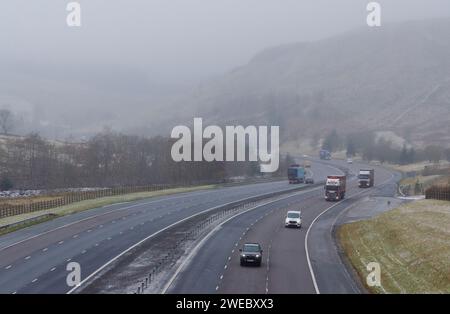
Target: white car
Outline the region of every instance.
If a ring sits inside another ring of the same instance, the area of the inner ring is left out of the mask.
[[[352,164],[353,162],[354,161],[350,158],[348,158],[347,161],[348,164]]]
[[[288,211],[285,220],[285,227],[292,227],[301,228],[301,222],[302,224],[301,215],[301,211]]]

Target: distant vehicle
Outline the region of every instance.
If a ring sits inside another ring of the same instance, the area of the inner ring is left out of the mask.
[[[328,201],[337,201],[341,200],[345,198],[346,186],[346,176],[338,175],[333,175],[331,176],[327,176],[327,179],[324,187],[325,191],[325,199]]]
[[[301,228],[301,211],[288,211],[285,220],[285,227],[292,227]]]
[[[371,187],[375,186],[374,185],[374,169],[360,169],[358,177],[358,184],[360,188]]]
[[[353,162],[352,158],[347,158],[347,163],[349,164],[353,164]]]
[[[305,182],[307,184],[314,184],[314,179],[311,177],[306,177]]]
[[[304,183],[306,174],[305,168],[297,164],[292,164],[288,169],[288,176],[289,184],[302,183]]]
[[[311,162],[309,160],[305,160],[303,163],[303,167],[306,168],[311,168]]]
[[[331,154],[328,150],[322,149],[321,151],[320,149],[319,155],[320,159],[325,160],[330,160],[331,158]]]
[[[248,264],[253,264],[257,266],[261,266],[262,259],[262,255],[263,251],[259,243],[245,243],[240,251],[240,266],[244,266]]]

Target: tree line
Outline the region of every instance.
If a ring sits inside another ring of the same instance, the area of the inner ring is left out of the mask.
[[[81,143],[70,143],[52,142],[42,138],[37,134],[33,134],[23,137],[11,137],[0,145],[0,189],[54,189],[59,188],[133,186],[155,184],[163,184],[186,185],[228,181],[230,177],[240,176],[251,177],[260,176],[259,163],[255,162],[221,162],[217,161],[209,162],[173,162],[170,153],[174,140],[162,137],[153,137],[149,138],[138,136],[121,134],[113,131],[106,130]],[[291,162],[290,157],[281,158],[279,172],[270,175],[281,175],[287,168],[287,164]]]
[[[391,141],[381,138],[377,139],[375,133],[370,131],[350,134],[344,136],[339,134],[335,129],[327,134],[322,143],[322,148],[333,152],[345,150],[348,156],[352,157],[358,154],[365,160],[369,161],[376,160],[383,162],[388,162],[398,164],[408,164],[423,161],[428,161],[436,163],[444,159],[450,162],[450,149],[436,145],[428,145],[423,148],[414,148],[413,146],[404,144],[401,149]]]

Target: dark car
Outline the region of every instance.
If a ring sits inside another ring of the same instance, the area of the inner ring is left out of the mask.
[[[238,251],[242,252],[240,254],[240,265],[242,266],[246,265],[251,264],[258,266],[261,266],[262,258],[262,253],[263,251],[261,247],[258,243],[247,243],[245,244],[244,244],[243,248]]]
[[[314,179],[312,177],[308,177],[305,179],[305,183],[308,184],[314,184]]]

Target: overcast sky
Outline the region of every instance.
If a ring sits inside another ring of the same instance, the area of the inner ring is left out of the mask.
[[[144,69],[158,77],[169,80],[196,80],[220,73],[245,63],[256,53],[264,48],[285,43],[319,39],[356,27],[365,26],[367,0],[174,0],[80,0],[82,8],[82,28],[76,29],[67,27],[65,7],[70,0],[2,1],[0,8],[0,33],[2,62],[7,61],[13,54],[18,60],[60,64],[117,64]],[[450,0],[387,0],[382,2],[382,23],[444,16],[450,16]]]

